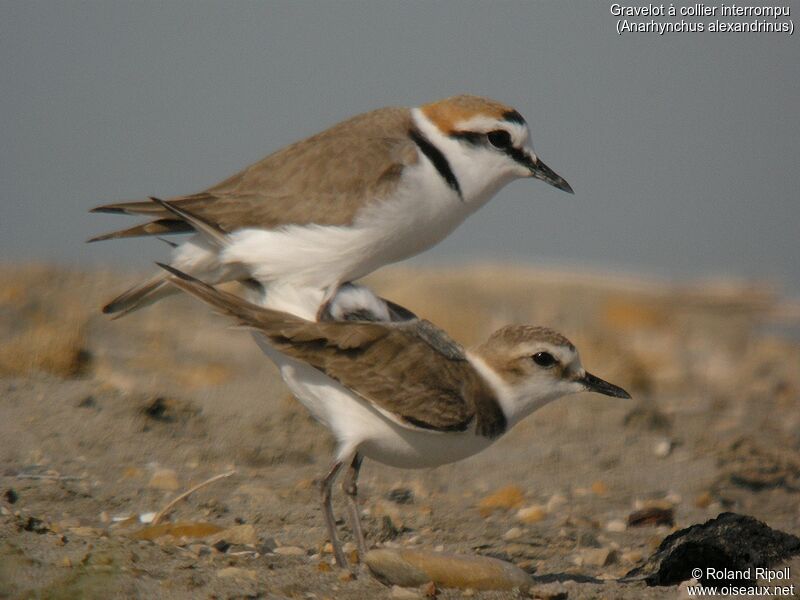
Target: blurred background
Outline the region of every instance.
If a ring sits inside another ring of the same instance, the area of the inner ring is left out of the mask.
[[[47,259],[85,266],[96,263],[140,266],[166,254],[160,244],[134,240],[86,247],[85,238],[126,224],[125,219],[85,214],[90,207],[113,200],[188,193],[206,188],[276,149],[362,111],[389,105],[414,105],[463,92],[490,96],[516,107],[530,121],[536,151],[576,189],[574,198],[529,180],[514,183],[443,243],[414,261],[426,264],[489,260],[620,270],[663,277],[735,277],[769,282],[794,295],[800,294],[799,118],[800,51],[795,38],[784,34],[617,34],[608,2],[494,2],[459,0],[435,2],[309,1],[215,3],[211,2],[5,2],[0,27],[0,110],[2,203],[0,253],[5,259]]]
[[[796,38],[780,34],[617,34],[608,2],[471,2],[464,0],[429,2],[0,2],[0,491],[0,596],[194,598],[199,590],[220,597],[383,599],[390,593],[373,579],[343,580],[332,571],[314,482],[328,466],[333,441],[296,403],[248,335],[188,298],[174,297],[121,320],[109,321],[98,307],[140,279],[169,249],[151,239],[85,244],[85,238],[130,224],[128,219],[86,213],[100,202],[197,192],[283,146],[357,113],[385,105],[414,105],[465,91],[490,96],[516,107],[530,121],[536,150],[577,191],[573,197],[534,181],[516,181],[429,253],[370,275],[367,283],[471,345],[510,321],[547,324],[574,341],[588,370],[632,392],[633,402],[583,394],[558,401],[529,417],[490,449],[461,463],[410,473],[366,462],[361,480],[363,518],[370,542],[497,556],[564,587],[547,597],[660,598],[664,589],[613,581],[641,564],[669,533],[731,511],[753,516],[784,532],[800,533],[800,170],[798,166],[800,54]],[[237,473],[180,503],[157,533],[141,522],[186,488],[232,469]],[[193,532],[236,528],[237,543],[224,548]],[[176,522],[194,527],[172,536]],[[800,560],[790,570],[799,587]]]

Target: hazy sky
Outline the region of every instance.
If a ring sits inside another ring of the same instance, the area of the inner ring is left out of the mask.
[[[465,91],[490,96],[515,106],[531,123],[535,148],[544,161],[573,184],[574,197],[535,181],[516,181],[440,245],[415,260],[426,262],[487,259],[600,266],[667,276],[733,275],[778,281],[795,294],[800,293],[800,53],[798,37],[779,33],[690,33],[617,35],[608,1],[366,1],[206,2],[190,1],[126,2],[0,1],[0,257],[7,260],[46,259],[86,265],[109,262],[142,266],[166,254],[166,247],[153,240],[83,244],[88,236],[133,224],[134,219],[86,213],[93,206],[107,201],[197,192],[284,145],[359,112],[386,105],[413,105]]]

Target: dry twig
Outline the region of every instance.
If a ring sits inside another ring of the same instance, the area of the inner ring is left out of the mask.
[[[216,475],[200,483],[179,495],[168,503],[167,505],[156,514],[150,524],[152,526],[158,525],[163,518],[180,502],[196,491],[221,479],[226,478],[236,473],[235,469],[230,471]]]

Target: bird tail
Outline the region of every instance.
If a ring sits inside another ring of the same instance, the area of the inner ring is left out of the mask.
[[[260,330],[267,333],[279,326],[294,323],[305,323],[305,320],[277,311],[258,306],[249,302],[238,296],[218,289],[192,276],[169,265],[157,263],[159,267],[165,270],[165,281],[208,304],[221,314],[233,317],[243,326]]]
[[[115,319],[150,305],[159,300],[175,293],[175,288],[166,284],[168,277],[165,273],[160,273],[143,283],[129,289],[106,304],[102,309],[102,313],[114,315]]]

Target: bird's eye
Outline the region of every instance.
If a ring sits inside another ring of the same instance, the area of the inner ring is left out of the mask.
[[[554,356],[547,352],[538,352],[532,356],[533,361],[538,365],[544,368],[549,368],[555,365],[557,361]]]
[[[502,130],[495,130],[487,133],[487,138],[490,143],[494,146],[501,149],[510,147],[512,142],[511,136],[508,131]]]

